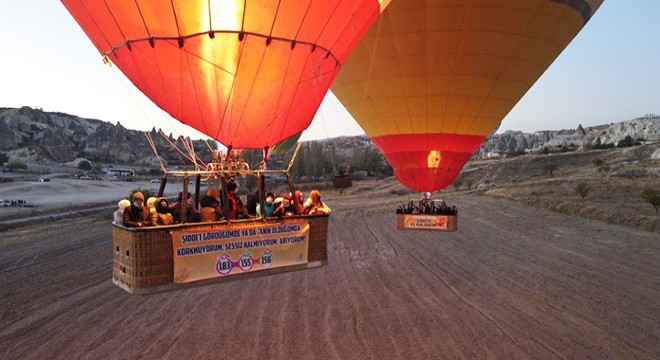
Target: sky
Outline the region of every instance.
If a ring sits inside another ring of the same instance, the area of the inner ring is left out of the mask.
[[[651,113],[660,113],[660,0],[606,0],[582,31],[503,120],[498,132],[521,130],[526,132],[575,128],[579,125],[592,126],[627,120]],[[128,81],[117,68],[105,65],[99,53],[61,3],[54,0],[0,0],[0,107],[16,107],[27,106],[53,112],[59,112],[121,124],[126,128],[140,130],[163,129],[166,133],[202,138],[207,137],[174,120],[153,104]],[[364,133],[337,99],[329,91],[310,127],[303,134],[302,140],[318,139]]]

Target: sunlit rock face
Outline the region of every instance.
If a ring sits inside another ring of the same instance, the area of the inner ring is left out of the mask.
[[[25,161],[27,156],[31,162],[42,163],[68,163],[80,158],[107,163],[132,163],[158,167],[159,163],[147,141],[143,132],[126,129],[120,124],[115,125],[100,120],[88,119],[62,113],[52,113],[26,107],[18,108],[0,108],[0,150],[9,154],[10,158]],[[150,133],[160,156],[166,164],[176,162],[180,157],[164,138],[153,129]],[[199,144],[196,148],[204,157],[206,145]],[[168,141],[176,141],[170,137]]]
[[[660,141],[660,116],[647,116],[605,125],[586,127],[579,125],[576,129],[539,131],[532,133],[525,133],[518,131],[508,131],[502,134],[490,135],[487,140],[477,151],[474,156],[478,158],[482,158],[495,151],[501,154],[517,151],[538,151],[545,147],[552,147],[559,148],[566,146],[582,147],[586,144],[616,144],[627,136],[635,140],[652,141]]]

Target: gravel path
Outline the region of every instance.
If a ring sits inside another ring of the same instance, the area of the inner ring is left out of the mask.
[[[111,284],[111,229],[105,213],[19,228],[0,233],[0,294],[4,302],[0,312],[0,359],[88,358],[209,359],[228,358],[324,359],[328,358],[409,359],[660,359],[660,235],[530,208],[504,200],[468,196],[451,201],[461,208],[458,233],[406,232],[394,230],[394,209],[399,199],[346,196],[325,198],[334,210],[329,227],[329,265],[320,268],[146,296],[129,294]]]

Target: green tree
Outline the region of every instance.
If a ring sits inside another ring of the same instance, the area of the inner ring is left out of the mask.
[[[0,152],[0,166],[4,165],[5,163],[9,161],[9,158],[7,154],[3,152]]]
[[[306,147],[305,160],[303,163],[304,172],[313,179],[312,180],[316,181],[328,174],[331,174],[332,170],[332,164],[328,157],[324,152],[323,145],[317,141],[313,141]]]
[[[301,146],[291,171],[292,175],[297,180],[305,179],[309,180],[316,181],[332,173],[332,164],[327,155],[325,154],[323,146],[320,142],[314,141],[315,142],[305,143]],[[288,163],[287,159],[284,163]]]
[[[388,163],[384,159],[378,150],[373,147],[367,147],[362,151],[355,154],[351,160],[351,166],[354,171],[358,170],[366,171],[368,176],[379,175],[390,175],[393,171]]]
[[[583,199],[587,196],[591,189],[590,185],[585,182],[581,182],[576,185],[575,190],[576,194],[580,196]]]
[[[548,171],[551,177],[555,174],[553,173],[559,169],[559,167],[556,163],[552,162],[544,165],[543,168],[547,171]]]
[[[92,166],[90,162],[86,160],[84,160],[79,162],[78,166],[77,166],[79,170],[88,171],[92,170]]]
[[[642,190],[641,197],[642,199],[650,204],[654,207],[656,215],[658,214],[658,209],[660,206],[660,192],[654,189],[646,187],[643,191]]]
[[[459,190],[460,186],[463,184],[463,180],[459,178],[456,178],[452,184],[454,186],[455,190]]]
[[[621,140],[617,143],[617,147],[620,148],[628,147],[632,147],[635,143],[634,139],[629,135],[627,135]]]
[[[28,168],[26,163],[18,160],[13,160],[7,164],[7,168],[11,171],[20,170],[27,170],[27,168]]]

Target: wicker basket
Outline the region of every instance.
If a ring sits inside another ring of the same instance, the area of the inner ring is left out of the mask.
[[[171,227],[146,228],[142,229],[131,229],[113,225],[113,280],[129,291],[133,287],[142,288],[156,287],[173,282],[173,254],[172,239],[169,233]]]
[[[310,227],[309,237],[308,262],[319,261],[324,264],[327,262],[327,234],[329,215],[311,215],[304,217],[308,220]]]
[[[183,227],[192,231],[202,229],[216,223],[193,223],[178,225],[141,228],[128,228],[118,225],[113,225],[113,283],[131,293],[150,293],[173,290],[185,287],[190,284],[174,284],[174,277],[173,250],[171,230]],[[273,218],[254,220],[242,220],[231,222],[231,228],[242,228],[255,226],[255,221],[261,223],[286,223],[301,218],[306,219],[310,226],[309,232],[308,265],[265,270],[254,273],[248,273],[225,278],[219,278],[215,281],[204,281],[204,283],[225,281],[229,278],[235,279],[250,276],[258,276],[287,271],[321,266],[327,262],[327,241],[328,215],[315,215],[311,216],[289,217],[279,219]],[[224,221],[219,223],[228,224]]]
[[[333,184],[335,189],[340,189],[347,188],[352,186],[352,177],[349,173],[344,175],[338,175],[334,176],[333,180]]]

